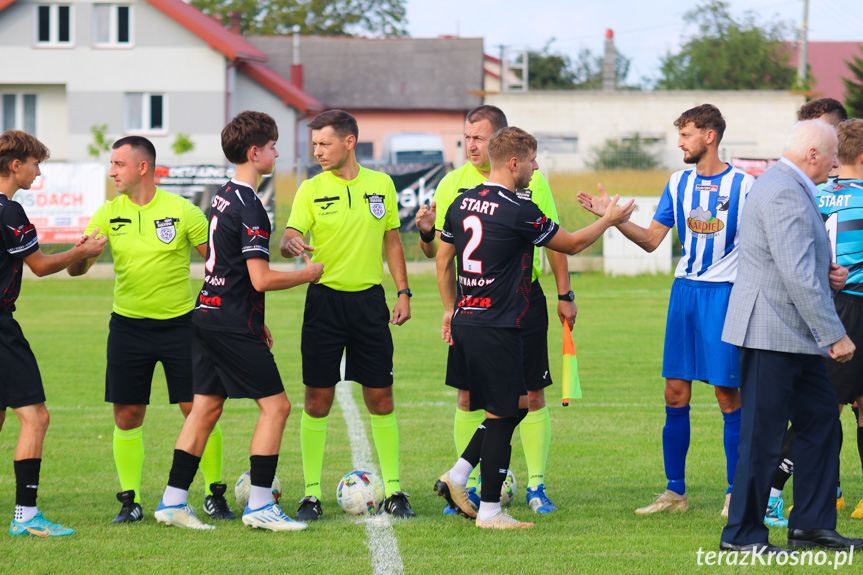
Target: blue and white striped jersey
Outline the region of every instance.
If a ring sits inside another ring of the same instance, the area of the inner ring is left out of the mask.
[[[829,183],[820,190],[817,197],[818,206],[824,220],[831,246],[834,262],[849,269],[849,274],[845,287],[842,291],[857,296],[863,296],[863,180],[841,179],[833,183]]]
[[[665,226],[676,227],[682,245],[683,253],[675,271],[675,277],[700,281],[719,282],[735,282],[737,267],[738,227],[746,197],[754,181],[753,177],[736,168],[729,166],[726,170],[715,176],[706,177],[698,175],[694,168],[677,172],[672,175],[661,197],[654,219]]]

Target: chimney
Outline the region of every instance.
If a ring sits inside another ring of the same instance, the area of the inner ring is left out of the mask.
[[[301,63],[300,52],[300,25],[294,25],[292,30],[293,32],[293,47],[292,51],[293,55],[293,60],[291,68],[291,82],[300,89],[303,89],[303,67]]]
[[[605,51],[602,68],[602,91],[612,91],[616,90],[616,55],[613,38],[613,31],[609,28],[606,32]]]
[[[241,26],[241,12],[237,10],[233,10],[229,12],[229,29],[233,32],[239,35],[243,34],[242,33]]]

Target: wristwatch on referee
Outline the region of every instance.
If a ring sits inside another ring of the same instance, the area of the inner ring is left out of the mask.
[[[412,296],[412,292],[410,288],[406,288],[397,292],[397,295],[400,296],[405,293],[410,299]]]
[[[564,301],[573,302],[575,298],[575,294],[571,289],[568,293],[564,294],[559,294],[558,297],[559,301]]]

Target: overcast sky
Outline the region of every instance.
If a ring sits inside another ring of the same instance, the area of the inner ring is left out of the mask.
[[[501,43],[513,49],[540,49],[553,37],[552,51],[568,53],[573,59],[581,47],[589,48],[594,54],[602,54],[606,28],[614,30],[616,49],[632,60],[628,81],[633,84],[643,77],[657,78],[660,57],[669,51],[677,51],[681,38],[688,32],[681,16],[699,3],[693,0],[527,0],[407,0],[408,33],[414,37],[435,37],[441,35],[457,35],[463,37],[483,37],[486,53],[499,57]],[[824,41],[863,41],[863,0],[809,0],[809,39]],[[731,0],[730,5],[735,16],[752,9],[761,23],[776,19],[789,20],[799,29],[803,15],[803,0]]]

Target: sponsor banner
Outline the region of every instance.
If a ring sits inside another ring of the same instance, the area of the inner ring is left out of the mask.
[[[200,208],[206,216],[212,202],[213,197],[220,187],[235,175],[236,171],[235,166],[196,165],[174,166],[156,166],[155,179],[156,185],[163,190],[181,195]],[[271,227],[275,228],[275,192],[274,179],[270,177],[264,177],[257,192],[268,215]]]
[[[37,227],[38,241],[43,244],[66,243],[75,243],[82,235],[91,215],[105,200],[106,169],[104,165],[96,163],[77,164],[57,163],[48,163],[40,164],[41,174],[34,182],[30,190],[19,190],[13,198],[23,206],[30,220]]]
[[[401,232],[417,232],[415,217],[421,204],[430,204],[437,186],[443,177],[453,167],[444,163],[433,164],[369,165],[368,168],[388,174],[393,180],[398,196],[398,209]],[[308,168],[308,178],[313,177],[321,172],[320,165]],[[383,217],[383,213],[379,215],[373,210],[377,209],[370,205],[374,217]]]
[[[757,178],[758,176],[778,162],[778,159],[763,159],[741,158],[733,158],[729,161],[732,166],[741,170]]]

